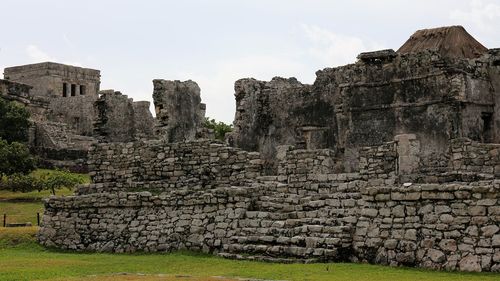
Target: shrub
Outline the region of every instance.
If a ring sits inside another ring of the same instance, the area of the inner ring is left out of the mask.
[[[42,183],[43,189],[50,190],[53,195],[55,195],[55,191],[63,188],[74,189],[78,184],[82,184],[86,181],[81,175],[65,171],[58,170],[53,172],[40,175],[39,179]]]
[[[13,174],[9,176],[2,176],[0,183],[0,189],[5,190],[9,190],[15,192],[30,192],[35,190],[40,191],[43,189],[41,182],[36,178],[31,175],[17,174]]]

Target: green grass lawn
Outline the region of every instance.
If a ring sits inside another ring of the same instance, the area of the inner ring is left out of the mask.
[[[207,277],[217,276],[255,278],[277,280],[357,280],[361,281],[394,280],[426,280],[475,281],[500,280],[500,274],[490,273],[475,273],[441,272],[404,268],[397,268],[364,264],[333,263],[325,264],[282,264],[229,260],[207,255],[185,252],[180,252],[169,254],[114,254],[65,252],[45,249],[33,242],[36,227],[17,229],[0,229],[0,280],[178,280],[212,280]],[[111,275],[124,272],[147,274],[143,276],[132,275],[127,277]],[[193,278],[176,277],[176,275],[189,275]],[[161,278],[158,274],[165,275]]]
[[[41,218],[44,209],[42,201],[34,202],[16,202],[0,201],[0,218],[3,224],[3,215],[6,214],[7,216],[7,223],[22,223],[31,222],[33,226],[37,224],[37,212],[39,212]]]

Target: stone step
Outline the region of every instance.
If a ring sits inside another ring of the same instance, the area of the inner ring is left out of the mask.
[[[279,258],[270,256],[260,255],[251,255],[243,254],[245,255],[239,254],[222,252],[217,254],[220,257],[231,259],[239,260],[258,261],[278,263],[288,264],[295,263],[313,263],[322,261],[321,259],[313,258],[302,259],[292,258]]]
[[[266,256],[271,257],[275,257],[280,256],[280,257],[303,258],[312,258],[331,259],[335,259],[338,254],[338,250],[335,248],[328,249],[326,248],[314,247],[316,248],[309,247],[274,245],[252,244],[227,244],[223,246],[223,253],[235,254],[256,255]]]
[[[344,244],[351,243],[351,237],[347,235],[340,235],[337,237],[314,237],[313,235],[303,236],[296,236],[296,235],[287,237],[285,236],[270,236],[248,235],[246,236],[235,236],[230,238],[229,242],[236,245],[253,245],[282,246],[299,246],[320,247],[333,248],[340,247]]]

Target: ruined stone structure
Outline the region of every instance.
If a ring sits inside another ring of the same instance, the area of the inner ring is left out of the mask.
[[[314,85],[303,85],[295,79],[274,78],[270,83],[246,78],[235,83],[237,109],[234,132],[227,138],[231,146],[208,140],[194,140],[199,112],[199,89],[194,82],[176,82],[155,81],[155,100],[162,138],[124,143],[98,143],[92,146],[89,159],[92,184],[79,187],[75,196],[47,198],[39,240],[43,245],[65,249],[119,252],[161,252],[182,249],[198,250],[233,258],[287,262],[302,261],[347,261],[423,267],[446,270],[479,271],[500,271],[500,140],[497,98],[500,94],[500,50],[483,48],[459,26],[417,32],[398,52],[387,50],[360,54],[355,64],[318,71]],[[185,123],[178,119],[183,113],[193,121]],[[162,99],[173,95],[176,107]]]
[[[4,78],[12,81],[22,83],[32,86],[31,95],[40,97],[44,97],[49,100],[50,116],[47,116],[51,121],[65,123],[74,128],[77,134],[86,135],[91,135],[93,131],[93,102],[97,101],[100,84],[100,71],[96,70],[72,66],[49,62],[40,63],[13,67],[9,67],[4,70]]]
[[[33,125],[30,136],[30,148],[41,157],[43,166],[68,168],[73,170],[86,171],[87,153],[92,142],[132,141],[144,138],[151,139],[156,137],[154,132],[155,124],[154,119],[149,110],[149,102],[136,102],[118,92],[111,91],[99,91],[101,71],[49,62],[41,63],[5,68],[4,73],[6,80],[0,80],[0,92],[3,98],[14,100],[26,105],[31,114]]]
[[[196,82],[190,80],[183,82],[177,80],[173,81],[155,79],[153,82],[154,88],[153,97],[158,124],[157,133],[165,138],[170,142],[176,142],[193,140],[203,135],[203,125],[205,114],[205,104],[201,103],[200,89]]]
[[[444,169],[446,152],[449,147],[449,139],[463,137],[482,142],[500,142],[500,104],[498,100],[500,89],[500,49],[488,50],[477,42],[461,27],[450,27],[420,31],[416,33],[396,52],[388,50],[359,54],[357,63],[335,68],[327,68],[317,72],[317,78],[313,85],[304,85],[293,79],[275,78],[269,82],[244,79],[237,81],[235,85],[237,109],[231,140],[235,146],[254,151],[260,151],[269,159],[273,159],[278,145],[288,144],[311,148],[330,148],[335,150],[340,162],[346,163],[340,171],[354,171],[358,169],[356,161],[360,147],[378,145],[391,140],[398,134],[416,134],[422,142],[419,154],[422,163],[432,169]]]
[[[149,139],[155,136],[154,130],[155,124],[154,119],[149,109],[150,102],[144,101],[135,102],[130,98],[114,90],[99,91],[100,98],[95,103],[98,112],[96,120],[94,124],[94,129],[99,139],[109,142],[122,142],[131,141],[143,138]]]

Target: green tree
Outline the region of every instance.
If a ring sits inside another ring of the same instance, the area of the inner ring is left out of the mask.
[[[4,139],[9,143],[17,141],[18,142],[23,142],[27,141],[28,135],[28,129],[30,125],[30,114],[24,106],[12,101],[7,101],[0,97],[0,138]]]
[[[17,173],[27,174],[36,168],[36,160],[30,153],[28,149],[24,144],[17,142],[13,142],[9,144],[6,140],[0,139],[0,175],[9,175]]]
[[[39,178],[41,188],[46,190],[50,190],[53,195],[55,195],[55,191],[63,188],[74,189],[78,184],[82,184],[86,181],[81,175],[73,173],[66,171],[59,170],[49,173],[41,174]]]
[[[218,122],[214,119],[211,119],[207,117],[205,119],[205,126],[210,129],[214,129],[215,138],[220,140],[224,140],[225,134],[232,131],[233,127],[231,123],[231,125],[226,124],[222,122]]]

